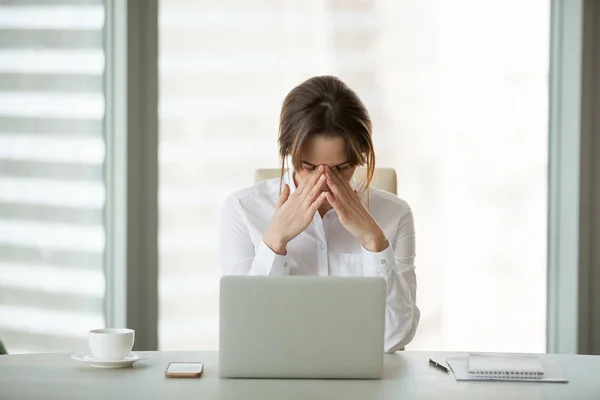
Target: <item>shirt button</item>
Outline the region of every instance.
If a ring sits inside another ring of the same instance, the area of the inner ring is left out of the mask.
[[[324,217],[326,218],[330,218],[330,215],[328,214]]]
[[[283,266],[286,267],[288,266],[288,263],[286,262],[284,262]]]
[[[320,249],[323,249],[321,250],[325,249],[325,245],[321,244],[320,247]]]
[[[381,264],[384,265],[386,264],[386,260],[384,258],[382,261],[381,259]]]

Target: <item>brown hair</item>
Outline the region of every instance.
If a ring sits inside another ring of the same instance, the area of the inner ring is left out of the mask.
[[[296,87],[286,96],[281,109],[279,131],[279,151],[282,164],[281,173],[282,183],[285,166],[286,156],[291,156],[292,165],[296,169],[300,169],[303,146],[311,135],[339,136],[344,138],[347,146],[348,160],[351,166],[367,165],[367,172],[366,177],[362,184],[361,191],[366,191],[371,183],[375,168],[375,156],[372,138],[372,124],[368,111],[356,93],[337,77],[331,76],[317,76],[307,80]]]

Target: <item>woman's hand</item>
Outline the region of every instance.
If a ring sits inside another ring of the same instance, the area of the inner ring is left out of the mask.
[[[359,240],[363,247],[367,250],[373,252],[379,252],[385,250],[389,245],[384,233],[371,215],[361,202],[359,197],[346,180],[336,171],[327,166],[325,169],[326,178],[330,191],[325,193],[328,201],[338,214],[340,221],[349,233]]]
[[[322,188],[326,180],[323,166],[319,166],[315,172],[307,179],[302,182],[294,193],[290,195],[290,187],[286,184],[279,198],[274,216],[263,237],[264,243],[276,253],[282,255],[286,254],[286,249],[287,243],[304,231],[312,221],[315,214],[325,199],[325,193]]]

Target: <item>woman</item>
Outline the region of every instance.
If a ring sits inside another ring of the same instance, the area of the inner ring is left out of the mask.
[[[392,352],[400,349],[412,340],[418,324],[420,313],[415,303],[416,279],[414,270],[415,242],[413,216],[407,203],[392,194],[369,187],[375,169],[375,157],[371,135],[372,127],[369,114],[358,96],[339,79],[331,76],[312,77],[295,88],[285,98],[280,115],[279,150],[282,162],[281,179],[272,179],[235,193],[226,200],[222,210],[220,246],[223,274],[265,275],[371,276],[382,277],[387,281],[385,351]],[[352,178],[357,166],[366,165],[368,171],[364,182],[354,183]],[[286,174],[285,168],[288,157],[292,163]]]

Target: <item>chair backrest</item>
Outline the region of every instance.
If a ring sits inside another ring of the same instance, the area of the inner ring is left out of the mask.
[[[376,168],[374,174],[371,184],[372,188],[383,190],[397,195],[397,176],[395,170],[392,168]],[[281,170],[276,168],[277,169],[258,169],[255,173],[255,183],[274,178],[280,177]],[[354,177],[355,179],[360,180],[364,179],[367,169],[362,167],[356,169]]]

